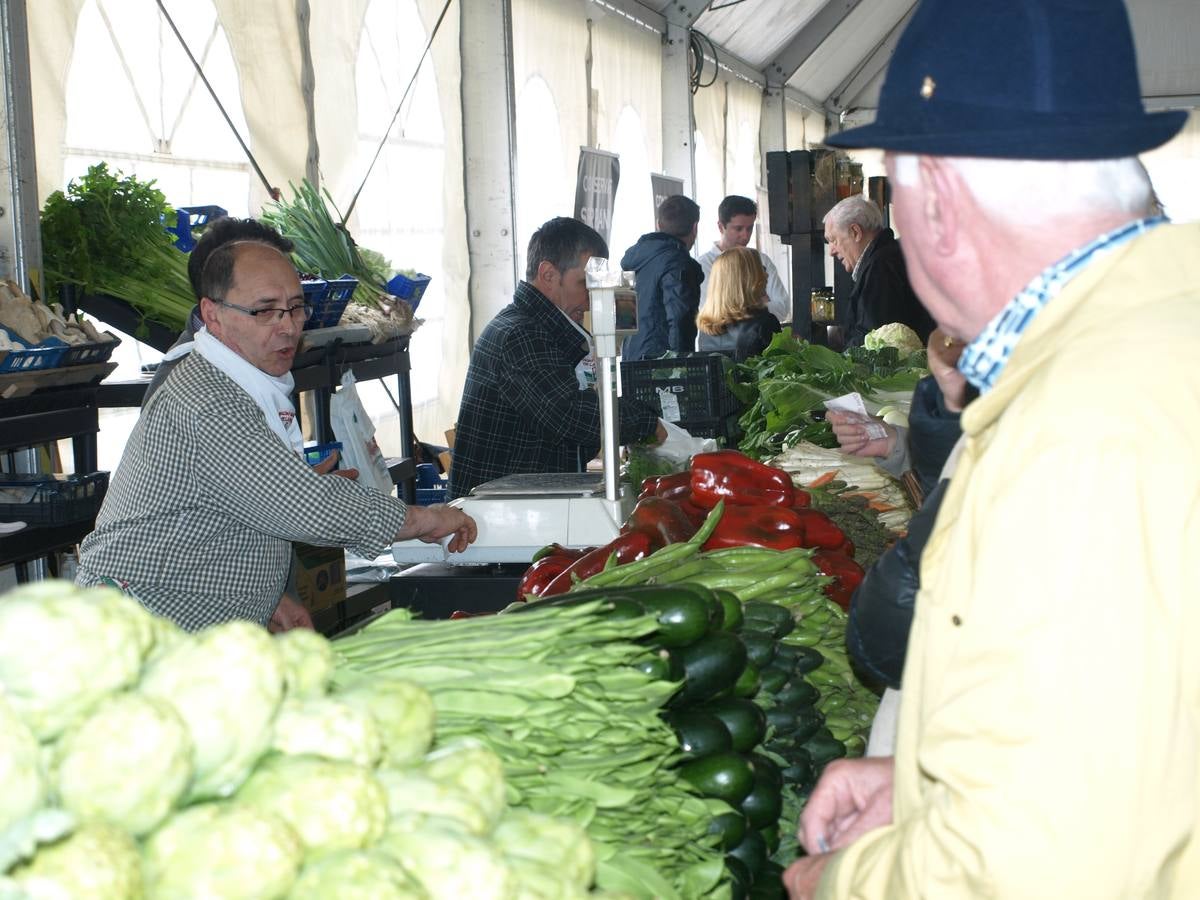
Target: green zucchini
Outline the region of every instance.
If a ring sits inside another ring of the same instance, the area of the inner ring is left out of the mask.
[[[767,780],[756,777],[754,784],[750,792],[743,800],[740,808],[750,826],[761,829],[777,823],[782,812],[782,801],[781,788]]]
[[[800,708],[814,706],[820,698],[820,693],[814,686],[799,678],[794,678],[781,689],[775,692],[774,699],[778,705],[790,708]]]
[[[828,730],[823,727],[802,744],[811,757],[814,767],[819,769],[824,767],[828,762],[844,756],[846,751],[844,744],[833,737]]]
[[[744,838],[747,828],[746,818],[739,812],[729,812],[717,816],[712,819],[706,832],[710,835],[719,835],[721,839],[721,849],[729,850],[737,846]]]
[[[727,631],[738,631],[742,627],[744,619],[741,602],[733,592],[722,589],[717,589],[712,592],[721,603],[723,608],[723,619],[721,627]]]
[[[679,769],[680,776],[699,791],[704,796],[723,800],[736,808],[754,788],[754,775],[750,763],[737,753],[723,752],[683,763]]]
[[[815,670],[825,663],[825,657],[815,648],[798,645],[787,645],[795,654],[792,669],[796,674],[806,674]]]
[[[758,874],[747,897],[747,900],[787,900],[787,894],[783,882],[783,871],[782,867],[769,860]]]
[[[770,824],[762,827],[758,830],[762,836],[767,847],[768,854],[773,855],[779,848],[781,840],[779,819],[777,818]],[[764,873],[760,872],[760,880]]]
[[[634,668],[653,679],[661,681],[671,681],[671,663],[669,655],[661,654],[655,654],[647,659],[635,664]]]
[[[679,586],[664,586],[645,593],[639,593],[634,599],[643,606],[646,612],[655,615],[660,628],[652,639],[656,644],[670,648],[686,647],[703,637],[710,629],[713,614],[712,605],[715,601],[711,597]]]
[[[757,667],[748,660],[734,686],[733,693],[735,697],[751,698],[757,694],[761,687],[761,676]]]
[[[699,759],[718,753],[730,751],[733,744],[731,736],[721,719],[705,711],[692,709],[672,711],[664,715],[664,719],[676,733],[685,759]]]
[[[772,623],[772,632],[777,638],[786,635],[795,629],[795,623],[790,610],[778,604],[752,600],[743,604],[743,613],[746,620],[764,621]]]
[[[672,699],[672,705],[681,706],[709,699],[728,689],[732,689],[741,675],[746,663],[745,647],[736,635],[722,631],[714,631],[692,644],[679,650],[678,655],[684,670],[684,685]]]
[[[762,683],[761,688],[764,693],[773,695],[784,688],[792,677],[790,672],[777,666],[773,663],[764,667],[760,667],[760,671]]]
[[[757,830],[750,828],[747,832],[742,842],[727,854],[740,860],[755,879],[767,861],[767,851],[766,844],[761,834]]]
[[[791,737],[797,727],[796,712],[779,706],[775,706],[765,711],[765,718],[769,727],[772,738],[781,737]]]
[[[822,729],[824,721],[823,715],[813,707],[809,706],[791,710],[793,714],[793,729],[789,736],[795,743],[803,744],[816,734]]]
[[[803,789],[815,782],[815,774],[811,762],[807,759],[794,761],[786,768],[781,771],[786,785],[799,789]]]
[[[709,703],[705,709],[722,722],[732,738],[732,749],[738,752],[748,752],[761,742],[766,733],[767,725],[766,716],[760,707],[751,700],[733,697]]]
[[[740,859],[726,855],[724,862],[730,877],[730,900],[747,900],[752,882],[752,875]]]
[[[749,660],[761,670],[770,664],[776,655],[778,645],[771,633],[754,631],[744,627],[739,635],[746,648]]]
[[[750,753],[749,759],[754,769],[756,781],[765,780],[782,788],[783,781],[780,768],[773,760],[761,753]]]
[[[795,628],[795,624],[790,618],[785,621],[772,618],[767,618],[745,611],[743,627],[748,627],[758,631],[766,632],[776,639],[789,635]]]

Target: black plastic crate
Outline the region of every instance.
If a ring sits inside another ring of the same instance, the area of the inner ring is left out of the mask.
[[[59,362],[59,366],[69,366],[104,363],[108,362],[116,348],[120,344],[120,340],[112,340],[91,343],[70,345]]]
[[[695,434],[689,423],[716,423],[733,414],[740,414],[744,408],[730,390],[726,380],[726,358],[718,354],[697,354],[688,356],[660,359],[621,362],[622,397],[651,404],[662,418],[676,423]]]
[[[697,419],[676,423],[694,437],[720,439],[725,447],[734,447],[741,438],[743,433],[739,424],[740,414],[735,412],[722,418],[714,419]]]
[[[0,521],[23,521],[31,527],[44,527],[66,525],[94,518],[98,512],[107,490],[109,475],[107,471],[83,475],[23,474],[0,474]]]

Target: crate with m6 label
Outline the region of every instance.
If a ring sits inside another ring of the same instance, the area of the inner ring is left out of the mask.
[[[732,361],[720,354],[692,354],[692,355],[621,362],[622,398],[638,400],[652,406],[664,420],[675,423],[697,437],[722,437],[729,441],[736,437],[737,419],[745,408],[728,387],[727,373]]]

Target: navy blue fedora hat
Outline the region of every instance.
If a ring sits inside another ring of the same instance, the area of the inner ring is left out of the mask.
[[[877,117],[874,123],[828,136],[827,145],[843,148],[873,148],[932,155],[1053,160],[1087,160],[1130,156],[1165,143],[1181,129],[1188,115],[1182,111],[1147,113],[1142,106],[1134,46],[1127,11],[1122,0],[922,0],[897,44],[882,87]]]

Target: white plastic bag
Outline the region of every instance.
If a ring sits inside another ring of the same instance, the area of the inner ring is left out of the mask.
[[[394,487],[384,458],[375,439],[375,429],[362,404],[356,389],[356,382],[351,372],[346,372],[341,378],[341,389],[330,398],[330,415],[331,425],[336,437],[343,444],[342,459],[345,466],[359,470],[358,483],[390,495]]]
[[[659,445],[650,451],[655,455],[660,456],[677,463],[686,463],[694,454],[714,451],[719,448],[715,439],[694,437],[681,427],[665,419],[660,419],[667,433],[667,438]]]

